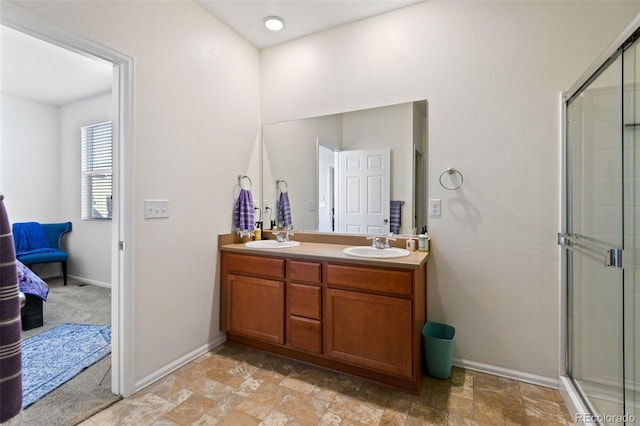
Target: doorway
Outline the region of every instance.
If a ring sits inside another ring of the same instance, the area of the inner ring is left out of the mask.
[[[113,213],[111,231],[111,285],[112,363],[111,384],[112,392],[126,397],[134,393],[133,356],[133,330],[131,326],[133,317],[133,285],[133,253],[127,249],[127,243],[132,240],[133,208],[132,193],[132,122],[133,100],[133,59],[116,51],[70,32],[65,31],[9,3],[3,5],[0,23],[5,26],[82,55],[113,63],[113,82],[112,86],[113,100]]]
[[[600,424],[633,424],[640,416],[640,280],[638,254],[640,239],[640,126],[640,25],[635,29],[616,47],[596,71],[564,97],[565,169],[565,197],[564,232],[558,235],[558,242],[563,248],[563,272],[565,283],[565,316],[564,320],[565,360],[564,368],[569,387],[579,399],[578,404],[584,412],[575,413],[577,422],[593,421]]]
[[[336,228],[335,211],[336,203],[335,199],[337,154],[339,152],[338,148],[322,143],[318,139],[318,151],[317,170],[318,176],[317,180],[318,184],[318,232],[335,232]]]

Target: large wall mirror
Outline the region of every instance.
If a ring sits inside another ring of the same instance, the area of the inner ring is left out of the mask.
[[[263,219],[266,229],[273,220],[276,227],[304,231],[374,234],[410,234],[414,228],[420,231],[427,225],[426,203],[427,125],[427,100],[412,102],[318,117],[314,117],[263,125]],[[291,222],[277,219],[280,207],[290,210]]]

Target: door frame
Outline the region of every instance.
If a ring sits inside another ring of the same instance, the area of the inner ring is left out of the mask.
[[[114,67],[112,91],[112,99],[116,113],[113,120],[113,175],[114,179],[113,198],[111,279],[112,367],[111,387],[113,393],[126,397],[134,393],[135,389],[133,362],[134,358],[133,331],[133,249],[133,206],[133,58],[86,38],[58,27],[11,3],[3,3],[0,18],[1,24],[34,37],[79,54],[112,63]]]
[[[333,228],[331,232],[336,232],[337,224],[337,216],[335,210],[337,189],[336,191],[337,159],[336,155],[340,152],[340,148],[332,144],[322,141],[320,137],[316,137],[316,158],[315,162],[316,188],[316,194],[317,210],[318,214],[316,228],[320,230],[320,205],[321,205],[319,197],[320,191],[320,153],[321,147],[330,150],[334,153],[333,183],[333,187],[331,187],[331,202],[334,208],[333,217]],[[330,232],[328,231],[320,231],[322,232]]]

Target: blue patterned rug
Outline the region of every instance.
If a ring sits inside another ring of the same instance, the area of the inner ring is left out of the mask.
[[[58,326],[23,341],[22,348],[23,369],[22,373],[23,383],[23,408],[27,407],[78,374],[83,370],[103,358],[111,352],[111,330],[110,326],[70,324],[66,323]]]

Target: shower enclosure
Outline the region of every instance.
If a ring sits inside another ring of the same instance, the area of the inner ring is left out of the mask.
[[[640,23],[638,18],[569,93],[563,94],[564,142],[564,180],[563,232],[558,235],[558,241],[563,250],[563,342],[565,347],[562,383],[566,395],[571,399],[577,423],[586,422],[605,424],[637,424],[640,420],[640,288],[638,247],[640,243],[640,58]]]

